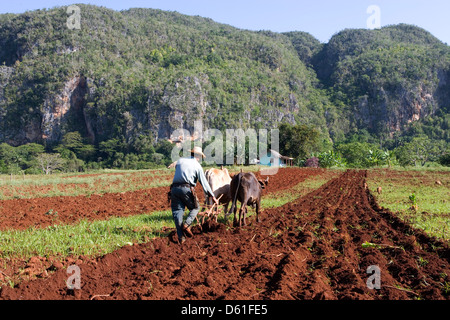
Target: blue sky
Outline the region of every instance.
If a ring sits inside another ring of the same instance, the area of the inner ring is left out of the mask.
[[[372,15],[367,13],[367,8],[371,5],[377,5],[380,9],[381,26],[402,23],[414,24],[427,30],[444,42],[450,45],[450,1],[446,0],[317,0],[224,0],[220,1],[212,0],[94,0],[87,1],[79,0],[67,1],[63,0],[18,0],[14,1],[2,1],[0,8],[0,13],[20,13],[30,10],[63,6],[76,3],[88,3],[103,6],[117,10],[127,9],[133,7],[143,7],[174,11],[190,15],[197,15],[210,18],[216,21],[240,28],[252,30],[269,30],[277,32],[294,31],[307,31],[323,42],[327,42],[332,35],[346,28],[367,28],[367,19]]]

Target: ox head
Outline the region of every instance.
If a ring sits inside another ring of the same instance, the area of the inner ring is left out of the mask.
[[[269,179],[269,177],[267,177],[266,180],[262,181],[264,180],[258,180],[259,184],[260,184],[262,189],[266,189],[264,188],[268,185]]]

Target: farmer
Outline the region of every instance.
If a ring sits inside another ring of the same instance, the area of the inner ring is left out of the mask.
[[[191,151],[191,158],[180,158],[175,166],[176,170],[171,188],[170,196],[171,202],[171,207],[178,238],[180,244],[186,241],[185,235],[192,237],[191,225],[199,212],[199,203],[195,193],[195,187],[198,180],[200,182],[203,188],[204,192],[213,198],[214,202],[218,204],[218,201],[215,197],[208,182],[207,181],[202,168],[200,164],[200,160],[205,157],[200,147],[195,147]],[[183,224],[183,219],[185,208],[186,206],[190,212],[185,222]]]

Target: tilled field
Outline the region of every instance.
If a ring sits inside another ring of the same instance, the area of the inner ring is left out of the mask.
[[[31,227],[44,227],[56,224],[67,224],[74,223],[82,219],[95,220],[104,219],[114,216],[126,216],[146,213],[161,210],[170,210],[167,199],[168,187],[155,187],[146,189],[128,192],[116,193],[93,194],[89,195],[48,197],[27,199],[13,199],[0,201],[0,230],[16,229],[21,230]],[[312,176],[324,174],[326,170],[320,169],[302,169],[288,168],[279,171],[276,175],[270,176],[270,182],[265,194],[290,188]],[[202,202],[204,198],[200,184],[197,184],[197,194]]]
[[[265,210],[262,215],[262,222],[258,224],[251,218],[247,227],[235,228],[221,224],[195,228],[195,236],[181,246],[175,243],[173,235],[166,238],[159,238],[143,244],[124,247],[100,258],[75,261],[81,272],[81,290],[68,290],[66,283],[69,276],[62,267],[47,278],[20,283],[15,289],[5,285],[0,293],[0,299],[197,299],[205,300],[220,299],[365,299],[369,300],[386,299],[450,299],[450,250],[447,245],[436,240],[402,222],[388,210],[378,207],[369,191],[364,188],[367,171],[348,171],[305,196],[279,208]],[[377,266],[380,270],[381,289],[369,289],[367,284],[372,275],[366,272],[369,266]]]

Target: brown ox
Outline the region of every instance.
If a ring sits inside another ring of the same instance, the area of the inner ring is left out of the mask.
[[[207,180],[217,200],[220,197],[219,203],[224,205],[225,212],[227,212],[229,203],[231,201],[230,186],[231,178],[227,169],[222,166],[221,169],[212,168],[206,171],[205,174]],[[210,196],[205,195],[205,200],[208,205],[212,205],[213,201]]]
[[[233,196],[232,206],[228,214],[234,213],[234,225],[239,226],[246,225],[245,216],[247,212],[247,205],[249,205],[256,209],[257,222],[260,222],[259,216],[261,196],[262,196],[262,191],[268,183],[269,177],[264,181],[258,180],[254,174],[250,172],[246,174],[242,172],[234,176],[230,184],[231,195]],[[237,206],[237,200],[241,201],[241,207],[239,211],[239,222],[236,218]]]

